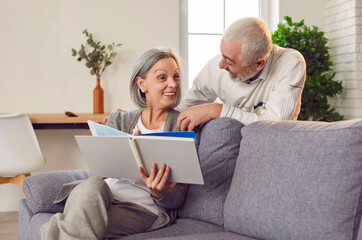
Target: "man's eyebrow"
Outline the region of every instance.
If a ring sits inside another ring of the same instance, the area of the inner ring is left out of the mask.
[[[235,61],[224,55],[221,55],[226,59],[227,59],[233,63],[235,63]]]

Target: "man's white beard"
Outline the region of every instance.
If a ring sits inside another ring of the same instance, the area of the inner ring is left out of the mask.
[[[253,72],[251,71],[247,73],[243,76],[239,74],[234,74],[229,71],[228,70],[230,78],[234,81],[236,81],[245,82],[254,77],[258,73],[257,71]]]

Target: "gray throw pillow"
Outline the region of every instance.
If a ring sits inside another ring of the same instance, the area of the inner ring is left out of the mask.
[[[242,129],[242,139],[234,176],[230,190],[226,200],[224,213],[226,230],[260,239],[288,239],[303,240],[307,239],[344,240],[356,239],[361,217],[362,207],[362,120],[353,120],[332,123],[288,121],[280,122],[259,122],[250,124]]]
[[[223,205],[227,195],[233,174],[237,157],[239,152],[239,148],[241,137],[240,131],[243,126],[240,122],[230,118],[221,118],[210,121],[202,128],[198,152],[200,159],[200,164],[204,179],[204,185],[190,185],[184,206],[179,211],[179,216],[182,217],[200,220],[218,225],[223,225]]]
[[[51,213],[62,212],[64,208],[65,202],[55,204],[53,203],[63,184],[78,180],[82,180],[86,179],[90,177],[89,171],[83,170],[70,170],[66,171],[57,171],[47,172],[36,175],[31,176],[24,179],[23,188],[24,193],[26,198],[26,202],[30,210],[35,214],[41,212]]]

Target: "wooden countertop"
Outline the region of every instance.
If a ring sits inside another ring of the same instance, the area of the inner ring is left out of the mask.
[[[99,114],[85,113],[74,113],[78,115],[78,117],[69,117],[67,116],[63,113],[37,113],[33,114],[27,114],[27,115],[32,123],[33,124],[57,124],[78,123],[87,123],[87,120],[91,120],[95,122],[102,123],[103,123],[103,119],[108,116],[109,116],[110,113]]]

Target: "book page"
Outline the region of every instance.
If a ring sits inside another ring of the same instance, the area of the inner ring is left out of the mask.
[[[147,136],[138,135],[136,139],[139,151],[145,167],[149,172],[152,162],[155,162],[159,167],[162,162],[171,168],[171,174],[169,178],[169,182],[174,182],[194,184],[204,184],[204,183],[195,142],[192,138],[165,137]]]
[[[93,136],[130,136],[129,134],[102,124],[100,124],[90,120],[87,121],[89,128]]]
[[[96,176],[101,178],[105,177],[126,178],[136,181],[141,180],[141,177],[138,171],[138,167],[129,143],[129,137],[119,136],[75,136],[76,140],[92,176]]]

